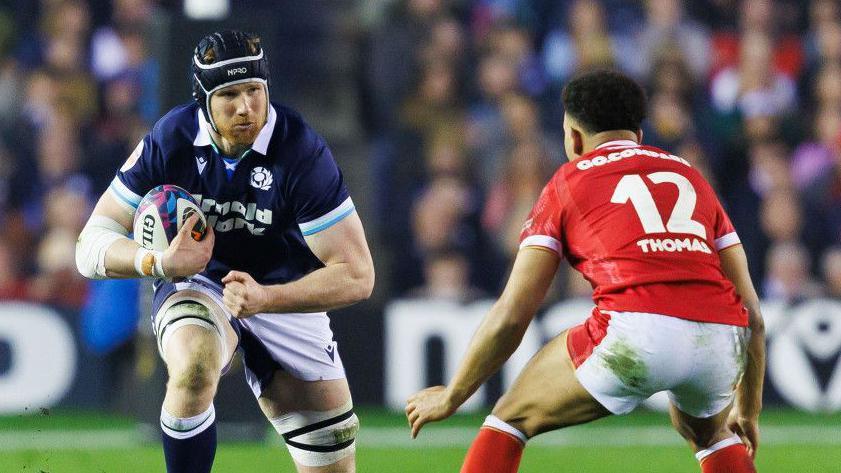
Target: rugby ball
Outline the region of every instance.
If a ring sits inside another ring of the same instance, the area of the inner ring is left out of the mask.
[[[204,237],[206,229],[206,218],[192,195],[182,188],[174,185],[161,185],[150,190],[142,199],[135,214],[133,226],[133,239],[144,248],[161,251],[166,250],[186,220],[196,212],[199,216],[199,220],[191,231],[191,235],[195,241],[199,241]]]

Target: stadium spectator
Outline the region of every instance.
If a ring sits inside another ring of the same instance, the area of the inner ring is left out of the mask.
[[[22,275],[23,269],[20,264],[20,258],[15,254],[14,249],[7,242],[0,238],[0,301],[5,300],[25,300],[29,298],[29,285],[26,279]]]
[[[818,104],[829,107],[841,107],[841,62],[823,64],[816,72],[812,79],[813,87],[809,92],[807,98],[811,104]]]
[[[709,34],[704,27],[685,15],[683,3],[681,0],[645,0],[646,21],[636,40],[641,52],[637,57],[639,61],[639,66],[642,71],[648,71],[652,69],[656,57],[662,49],[671,48],[677,49],[685,59],[693,78],[697,80],[704,80],[707,76],[710,65],[710,45]]]
[[[774,67],[792,79],[798,78],[804,62],[801,38],[794,32],[786,31],[783,27],[784,21],[792,17],[797,18],[796,12],[792,13],[792,7],[796,6],[770,0],[741,0],[738,8],[729,11],[738,13],[737,23],[739,27],[737,31],[727,27],[727,22],[715,24],[717,31],[712,32],[712,48],[713,62],[711,71],[713,75],[729,67],[733,67],[743,61],[744,42],[749,34],[757,34],[767,37],[771,43],[770,60]]]
[[[85,304],[87,293],[87,282],[77,271],[74,256],[77,236],[83,227],[91,210],[89,199],[89,188],[87,180],[82,177],[75,177],[50,189],[43,199],[44,222],[42,228],[43,237],[38,245],[36,261],[37,267],[37,275],[34,279],[29,293],[36,299],[51,304],[78,310]]]
[[[100,82],[112,79],[138,66],[138,56],[145,56],[141,31],[148,26],[153,16],[154,10],[151,0],[116,0],[113,5],[112,22],[101,26],[93,34],[91,40],[91,71]],[[141,48],[137,49],[138,41]]]
[[[818,178],[831,169],[840,150],[838,139],[841,134],[841,108],[833,106],[822,106],[815,112],[812,130],[812,140],[801,143],[794,152],[791,158],[790,169],[792,179],[797,188],[802,191],[812,186]]]
[[[440,128],[447,127],[461,127],[464,120],[464,110],[462,105],[458,72],[450,61],[436,60],[425,64],[419,74],[418,83],[414,92],[404,101],[399,114],[402,131],[418,134],[423,140]]]
[[[803,194],[806,208],[808,209],[810,226],[814,226],[820,233],[820,242],[823,243],[823,248],[835,244],[841,244],[841,157],[836,155],[832,168],[819,177],[810,188],[804,190]]]
[[[454,16],[443,15],[436,18],[430,28],[429,35],[419,50],[419,61],[424,64],[439,61],[448,61],[457,69],[463,67],[467,57],[468,47],[465,29]]]
[[[562,138],[558,134],[545,128],[541,121],[540,111],[538,103],[525,96],[518,94],[509,94],[502,99],[502,106],[501,110],[506,129],[507,136],[512,145],[530,142],[535,142],[541,144],[553,163],[557,165],[566,160],[561,156]]]
[[[699,79],[694,77],[684,52],[673,44],[667,44],[666,46],[658,50],[652,59],[651,68],[646,71],[648,78],[648,89],[650,94],[662,93],[676,96],[688,104],[694,105],[705,94],[699,94],[697,84],[704,84],[705,78]]]
[[[822,274],[825,285],[825,295],[837,299],[841,300],[841,247],[835,246],[826,251],[822,256],[821,265]]]
[[[471,222],[478,211],[479,200],[466,183],[457,177],[449,176],[434,177],[418,198],[412,211],[414,241],[417,249],[420,254],[443,249],[452,245],[464,248],[470,246],[477,238],[478,229]]]
[[[750,173],[748,177],[748,182],[751,189],[760,196],[765,196],[776,191],[792,189],[792,185],[785,144],[778,140],[771,140],[767,141],[758,141],[751,144],[747,154],[750,164]]]
[[[541,95],[548,85],[547,78],[537,53],[532,46],[534,42],[531,33],[526,29],[513,23],[503,23],[494,29],[482,44],[487,49],[501,56],[515,66],[517,75],[518,88],[523,92],[533,97]]]
[[[660,92],[652,95],[650,101],[649,126],[643,128],[648,142],[655,146],[661,147],[665,149],[674,149],[680,146],[683,142],[694,139],[695,135],[693,116],[687,103],[681,100],[679,96],[672,93]]]
[[[448,0],[401,0],[394,3],[384,19],[383,23],[373,30],[368,40],[369,55],[365,68],[365,80],[370,89],[368,98],[371,102],[370,121],[370,130],[379,133],[389,130],[396,121],[399,105],[410,92],[417,67],[419,55],[430,27],[436,18],[446,12]]]
[[[425,157],[425,171],[428,176],[452,176],[472,183],[472,172],[466,149],[460,133],[461,128],[447,128],[441,127],[425,141],[424,151]]]
[[[577,72],[600,67],[611,66],[626,56],[627,41],[610,35],[607,24],[603,7],[597,0],[576,0],[569,5],[568,22],[566,26],[556,28],[549,32],[543,44],[542,56],[549,77],[559,85]]]
[[[762,285],[764,296],[769,299],[776,299],[791,302],[795,302],[819,296],[821,292],[820,285],[810,274],[809,261],[809,255],[805,247],[795,242],[788,242],[775,243],[769,250],[767,258],[768,274]]]
[[[479,97],[469,107],[467,122],[466,139],[476,157],[481,179],[485,184],[504,159],[503,153],[506,146],[506,126],[502,111],[502,101],[508,94],[518,92],[519,88],[516,64],[502,54],[488,53],[479,60],[477,78]]]
[[[770,37],[762,33],[753,32],[745,34],[741,42],[739,64],[722,70],[713,79],[711,85],[711,96],[714,107],[720,114],[732,114],[738,112],[747,116],[778,116],[792,111],[797,103],[795,82],[791,78],[775,68],[772,55],[774,50]]]
[[[515,255],[519,246],[519,235],[531,209],[545,184],[558,166],[558,162],[551,159],[548,150],[539,141],[523,141],[517,143],[511,151],[502,171],[497,177],[489,192],[482,216],[482,223],[485,231],[492,236],[498,249],[510,259]]]
[[[139,103],[142,99],[140,84],[128,74],[124,74],[101,84],[103,107],[97,119],[92,126],[92,132],[87,144],[88,151],[82,161],[83,170],[92,179],[95,192],[101,192],[108,186],[113,178],[110,171],[119,166],[137,145],[149,127],[147,122],[139,114]]]
[[[841,56],[837,42],[838,38],[838,23],[841,19],[837,2],[833,0],[817,0],[811,2],[809,10],[809,26],[804,35],[804,47],[807,64],[807,75],[815,64],[840,60]]]
[[[424,284],[408,292],[407,296],[411,297],[449,300],[461,303],[468,303],[487,296],[485,292],[471,284],[469,261],[462,252],[455,248],[442,248],[442,249],[428,253],[423,262]]]
[[[801,235],[802,227],[802,211],[795,193],[784,189],[779,189],[768,194],[763,201],[760,212],[761,228],[768,240],[772,242],[788,242],[797,241]]]

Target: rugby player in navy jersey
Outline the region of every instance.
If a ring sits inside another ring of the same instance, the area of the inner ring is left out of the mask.
[[[215,455],[216,435],[213,400],[219,380],[237,348],[241,349],[247,379],[264,413],[284,439],[299,472],[350,472],[355,470],[354,448],[358,425],[344,371],[325,312],[369,298],[374,282],[374,270],[363,228],[329,148],[294,110],[269,101],[267,61],[258,37],[237,31],[222,31],[207,36],[198,43],[192,61],[194,102],[175,108],[159,120],[133,152],[100,199],[78,241],[76,259],[80,272],[89,278],[155,277],[152,320],[161,356],[167,365],[169,378],[161,414],[162,439],[168,472],[209,472]],[[142,195],[161,184],[176,184],[195,196],[208,220],[206,238],[196,242],[189,234],[197,216],[191,217],[165,252],[144,249],[127,236]]]

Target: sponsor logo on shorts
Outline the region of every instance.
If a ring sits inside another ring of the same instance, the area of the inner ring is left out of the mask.
[[[324,349],[328,356],[330,357],[331,361],[335,362],[335,348],[333,344],[330,344],[329,346]]]

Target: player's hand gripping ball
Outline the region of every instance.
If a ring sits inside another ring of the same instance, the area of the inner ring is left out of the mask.
[[[144,248],[161,251],[166,250],[186,220],[195,213],[199,216],[198,220],[190,232],[193,239],[199,241],[203,239],[206,233],[206,218],[191,194],[182,188],[174,185],[161,185],[150,190],[142,199],[135,214],[133,226],[134,240]]]

